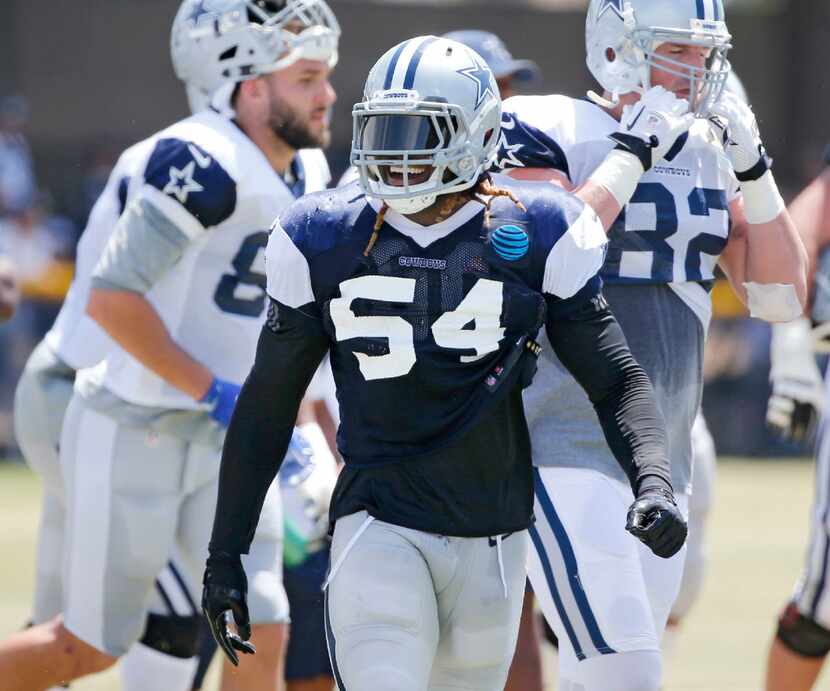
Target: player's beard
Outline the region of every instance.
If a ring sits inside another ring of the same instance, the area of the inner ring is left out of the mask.
[[[326,148],[330,141],[331,136],[328,124],[323,125],[321,129],[316,132],[312,130],[310,125],[293,109],[285,103],[277,103],[272,107],[269,119],[269,125],[274,133],[289,146],[296,150],[308,148]]]

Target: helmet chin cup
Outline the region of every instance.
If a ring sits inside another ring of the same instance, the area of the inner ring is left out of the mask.
[[[437,201],[437,194],[427,194],[405,199],[396,199],[384,200],[387,206],[393,210],[403,215],[411,215],[424,210],[432,206]]]

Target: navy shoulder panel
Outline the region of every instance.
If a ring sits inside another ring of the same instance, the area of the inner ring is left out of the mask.
[[[539,281],[544,274],[545,263],[551,250],[582,213],[585,204],[572,194],[561,188],[548,182],[524,181],[515,179],[502,175],[492,175],[492,184],[499,188],[509,190],[527,208],[525,213],[509,197],[499,197],[494,200],[491,209],[491,227],[497,231],[501,225],[509,226],[514,223],[528,234],[530,240],[528,250],[528,265]]]
[[[326,190],[306,195],[292,203],[279,215],[278,222],[294,244],[308,260],[345,242],[367,224],[359,222],[361,216],[371,216],[373,223],[375,216],[374,211],[368,205],[364,194],[356,182],[340,188]]]
[[[562,171],[570,180],[570,175],[567,157],[558,143],[546,133],[522,121],[514,113],[503,113],[498,152],[495,167],[501,170],[524,167],[531,168],[550,168]]]
[[[218,225],[229,218],[236,207],[237,197],[235,182],[213,156],[194,143],[173,138],[165,138],[158,141],[149,159],[144,176],[147,183],[178,202],[206,228]]]
[[[492,175],[492,182],[496,187],[508,190],[527,208],[526,216],[528,221],[551,240],[555,242],[580,216],[584,208],[584,203],[573,194],[554,184],[547,182],[518,180],[502,175]],[[507,197],[499,197],[492,205],[492,216],[496,216],[500,213],[509,211],[511,206],[517,209],[516,205]]]

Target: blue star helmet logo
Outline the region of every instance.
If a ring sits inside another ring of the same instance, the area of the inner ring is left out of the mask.
[[[608,9],[612,10],[622,19],[623,11],[623,4],[624,0],[600,0],[596,16],[598,20]]]
[[[192,12],[188,18],[196,24],[198,23],[200,18],[204,15],[210,14],[209,10],[205,9],[205,0],[198,0],[193,7]]]
[[[470,55],[473,63],[473,66],[456,71],[460,74],[475,82],[477,90],[477,95],[475,109],[477,110],[488,94],[495,97],[495,94],[492,88],[492,71],[484,64],[480,63],[478,59]]]

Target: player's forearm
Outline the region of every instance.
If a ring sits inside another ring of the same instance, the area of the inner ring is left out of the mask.
[[[233,555],[247,553],[257,525],[265,496],[281,465],[289,444],[303,395],[325,351],[325,344],[322,339],[307,340],[298,329],[282,326],[277,334],[267,326],[262,331],[253,368],[241,390],[225,440],[222,457],[218,499],[210,548],[211,552],[222,552]]]
[[[274,380],[262,373],[257,373],[256,366],[242,387],[225,440],[222,457],[218,495],[210,551],[235,555],[247,553],[255,532],[266,494],[278,472],[289,444],[300,400],[291,401],[279,408],[268,403],[277,387]]]
[[[87,306],[87,314],[93,319],[127,352],[147,368],[170,384],[196,400],[200,400],[210,388],[213,376],[210,370],[186,353],[171,337],[161,318],[151,304],[141,295],[132,292],[93,288]]]
[[[558,322],[547,329],[549,337],[558,357],[585,390],[595,409],[610,449],[629,479],[635,493],[654,487],[672,490],[666,440],[665,424],[657,406],[649,379],[630,353],[621,329],[607,307],[602,310]]]
[[[773,220],[765,223],[749,225],[747,230],[746,269],[745,281],[761,284],[774,284],[793,285],[802,308],[807,305],[807,255],[793,222],[788,213],[784,211]]]
[[[807,259],[807,280],[808,292],[812,293],[819,256],[830,243],[830,168],[826,170],[798,195],[791,203],[788,210],[806,251]]]
[[[605,187],[596,183],[590,179],[581,186],[575,190],[574,194],[594,210],[601,221],[604,229],[607,233],[623,209],[612,193]]]
[[[608,232],[624,207],[633,195],[645,169],[639,158],[629,152],[613,149],[587,180],[575,191],[575,195],[591,207],[600,218],[606,232]]]

